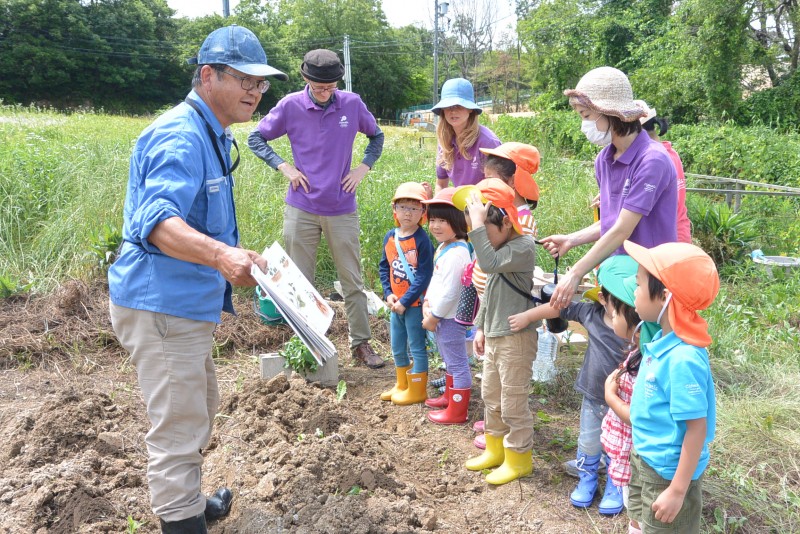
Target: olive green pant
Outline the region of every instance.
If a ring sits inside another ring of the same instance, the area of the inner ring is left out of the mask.
[[[665,523],[657,520],[651,506],[660,494],[669,487],[671,481],[663,478],[644,461],[634,449],[630,455],[631,469],[631,480],[629,484],[629,501],[628,512],[629,518],[639,522],[643,534],[675,533],[686,534],[694,534],[700,532],[702,509],[702,476],[690,483],[680,511],[672,523]]]

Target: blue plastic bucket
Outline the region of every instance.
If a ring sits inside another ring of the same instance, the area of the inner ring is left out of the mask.
[[[262,295],[260,287],[256,286],[254,294],[254,311],[259,317],[262,323],[266,325],[271,325],[284,324],[285,322],[283,317],[277,309],[273,301],[267,296]]]

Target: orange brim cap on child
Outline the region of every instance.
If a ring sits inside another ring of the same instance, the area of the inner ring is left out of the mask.
[[[503,210],[506,214],[517,233],[523,234],[519,221],[517,209],[514,205],[515,194],[513,189],[500,179],[496,178],[488,178],[479,182],[476,186],[480,193],[487,201],[491,201],[492,205]]]
[[[404,182],[399,185],[396,190],[394,195],[391,200],[392,204],[401,199],[407,199],[416,200],[423,203],[428,199],[428,195],[422,184],[415,182]],[[427,220],[427,210],[424,211],[419,223],[420,225],[425,224]],[[400,224],[395,215],[394,220],[396,225],[399,226]]]
[[[540,154],[537,148],[531,145],[515,142],[508,142],[491,149],[487,148],[479,148],[480,152],[487,155],[493,155],[513,161],[517,168],[514,177],[514,189],[524,198],[533,201],[539,201],[539,187],[532,175],[538,171],[540,164]]]
[[[649,273],[659,279],[672,295],[668,308],[670,326],[677,336],[686,343],[699,347],[708,347],[713,340],[708,333],[708,324],[696,311],[708,308],[713,302],[718,294],[720,282],[716,266],[711,258],[701,249],[693,244],[683,243],[667,243],[648,249],[626,239],[623,246],[629,255]]]
[[[421,202],[424,204],[444,204],[456,207],[453,202],[453,196],[456,191],[456,187],[448,187],[440,190],[432,199],[424,200]]]

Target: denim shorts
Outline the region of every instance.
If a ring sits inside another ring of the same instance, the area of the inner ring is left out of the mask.
[[[636,452],[632,450],[630,458],[632,474],[629,489],[629,499],[628,514],[630,519],[638,521],[645,534],[671,533],[690,534],[700,533],[700,529],[702,510],[702,476],[696,480],[691,481],[680,511],[672,523],[664,523],[656,519],[651,507],[653,503],[660,494],[669,487],[671,481],[663,478],[644,461]]]

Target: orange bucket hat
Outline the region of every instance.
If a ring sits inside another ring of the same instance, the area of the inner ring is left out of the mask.
[[[677,336],[686,343],[700,347],[707,347],[713,342],[708,332],[708,324],[696,311],[708,308],[713,302],[718,294],[720,282],[716,266],[711,258],[700,248],[692,244],[684,243],[665,243],[649,249],[627,240],[623,244],[629,255],[649,273],[661,281],[672,296],[668,309],[670,325]]]
[[[532,175],[538,171],[540,164],[540,154],[537,148],[531,145],[515,142],[507,142],[495,148],[481,148],[479,149],[483,154],[496,156],[511,160],[515,163],[517,169],[514,175],[514,189],[524,198],[533,201],[539,201],[539,187]]]
[[[491,201],[492,205],[504,211],[517,233],[523,234],[518,218],[518,213],[514,203],[514,190],[504,182],[497,178],[489,178],[481,181],[475,185],[481,194],[487,201]]]
[[[394,195],[391,200],[392,204],[401,199],[409,199],[424,202],[429,199],[426,191],[422,184],[415,182],[404,182],[399,185],[396,190]],[[419,223],[424,225],[427,220],[427,209],[424,209],[422,216]],[[395,224],[399,226],[399,222],[395,214],[394,218]]]

